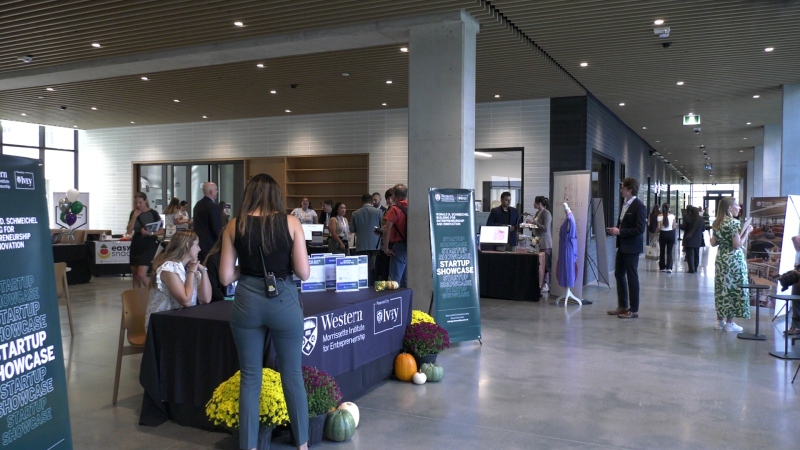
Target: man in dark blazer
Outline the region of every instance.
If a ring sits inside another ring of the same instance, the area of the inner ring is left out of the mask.
[[[517,226],[520,221],[520,217],[516,208],[510,206],[511,198],[510,192],[506,191],[501,194],[501,205],[492,209],[486,223],[487,226],[509,226],[509,237],[507,246],[498,246],[497,250],[509,250],[509,245],[511,251],[515,251],[517,244]]]
[[[620,193],[624,200],[616,227],[605,229],[609,235],[617,236],[616,246],[615,275],[618,297],[618,309],[607,311],[608,315],[617,315],[620,319],[638,318],[639,304],[639,293],[638,260],[644,246],[644,235],[647,223],[647,213],[646,208],[642,201],[637,198],[639,185],[637,180],[629,177],[624,179],[620,188]]]
[[[216,243],[221,233],[222,228],[221,211],[217,201],[218,190],[216,184],[212,182],[205,182],[203,186],[204,197],[196,203],[193,209],[193,217],[194,231],[198,235],[200,250],[198,257],[200,261],[204,261],[206,256]]]

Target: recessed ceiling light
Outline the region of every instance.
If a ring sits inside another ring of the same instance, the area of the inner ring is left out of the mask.
[[[47,87],[46,90],[49,91],[55,91],[55,89],[51,87]]]
[[[747,122],[746,125],[751,125],[751,122]]]
[[[747,140],[749,138],[744,137],[746,138],[743,138],[743,140]]]
[[[271,89],[270,94],[275,94],[278,92],[274,90],[272,90]]]
[[[740,150],[740,153],[744,151],[742,150]]]
[[[180,101],[181,100],[177,99],[172,100],[177,103],[180,102]]]
[[[92,110],[97,110],[97,107],[91,107]]]
[[[237,22],[234,22],[234,25],[238,27],[242,27],[244,26],[243,22],[239,21],[235,21]]]
[[[287,113],[291,113],[291,110],[287,109],[284,111]]]
[[[42,96],[37,96],[38,99],[44,99],[44,97]]]
[[[500,98],[500,96],[501,95],[498,94],[494,95],[494,98]]]
[[[101,46],[101,44],[96,42],[94,43],[92,43],[91,46],[96,48],[100,48]]]
[[[662,25],[664,22],[664,20],[662,19],[658,19],[654,21],[654,25]]]
[[[753,95],[754,100],[755,99],[760,98],[760,95]]]
[[[680,86],[684,85],[684,82],[682,81],[678,81],[676,84]]]
[[[661,142],[657,140],[656,143],[660,143]]]
[[[265,66],[264,64],[260,63],[256,65],[258,66],[256,67],[260,68],[264,68]]]
[[[27,116],[27,114],[25,113],[21,113],[21,116]]]
[[[587,67],[588,65],[588,63],[586,62],[581,62],[580,65],[582,67]]]
[[[646,127],[642,127],[643,130],[646,130],[648,128]]]
[[[132,124],[135,124],[135,122],[133,121],[129,122]]]
[[[382,106],[387,106],[387,103],[382,103]]]
[[[386,84],[391,84],[393,83],[392,80],[388,80],[387,79]]]
[[[625,103],[619,103],[619,106],[625,106]]]
[[[401,46],[400,51],[405,53],[409,52],[409,49],[406,47],[402,47]]]
[[[774,48],[772,47],[768,47],[763,50],[766,52],[770,52],[774,51]]]
[[[77,128],[77,125],[73,125],[74,128]]]
[[[349,77],[350,75],[349,73],[345,72],[344,71],[341,75],[344,77]]]
[[[205,115],[201,117],[204,119],[207,119],[209,117]]]

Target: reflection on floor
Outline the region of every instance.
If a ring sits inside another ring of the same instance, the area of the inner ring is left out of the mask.
[[[789,384],[799,361],[785,362],[767,355],[774,347],[783,350],[782,317],[771,323],[772,309],[762,309],[761,328],[768,341],[742,341],[733,334],[714,330],[713,287],[713,249],[703,250],[701,271],[689,275],[681,263],[674,274],[658,272],[657,263],[642,259],[639,266],[642,286],[642,303],[638,320],[621,320],[604,312],[617,306],[614,286],[586,286],[584,294],[594,305],[559,307],[548,301],[533,303],[482,299],[483,344],[468,342],[453,346],[438,357],[446,372],[443,382],[421,386],[389,380],[358,400],[362,419],[353,441],[340,444],[326,441],[319,447],[345,449],[412,448],[482,449],[497,448],[744,448],[792,448],[798,445],[800,414],[800,383]],[[130,279],[96,278],[89,284],[71,287],[76,336],[70,339],[64,306],[61,311],[74,448],[157,449],[221,448],[236,449],[236,443],[225,434],[185,428],[170,422],[154,429],[137,425],[142,389],[137,380],[141,355],[124,357],[119,405],[111,407],[116,349],[120,317],[120,292],[130,287]],[[272,443],[275,448],[290,448],[284,437]],[[740,320],[746,332],[753,330],[754,320]]]

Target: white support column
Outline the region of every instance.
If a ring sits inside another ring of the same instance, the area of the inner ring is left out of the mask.
[[[479,23],[463,10],[457,19],[413,27],[410,32],[409,93],[409,126],[408,159],[409,168],[408,283],[414,291],[414,307],[427,311],[432,291],[432,274],[427,195],[429,188],[474,188],[475,104],[476,36],[479,30]]]
[[[800,194],[800,179],[797,175],[800,171],[800,84],[783,85],[782,137],[781,143],[780,188],[780,196],[795,195]]]
[[[764,125],[764,141],[762,165],[763,170],[762,175],[762,195],[766,197],[775,197],[780,196],[781,176],[781,125]]]

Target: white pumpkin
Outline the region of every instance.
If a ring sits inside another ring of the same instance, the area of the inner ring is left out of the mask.
[[[359,416],[359,410],[356,404],[351,402],[344,402],[337,408],[341,410],[346,410],[352,414],[356,428],[359,423],[360,414]]]
[[[424,384],[427,380],[427,378],[426,374],[421,372],[418,372],[413,375],[412,380],[414,384],[420,385]]]

